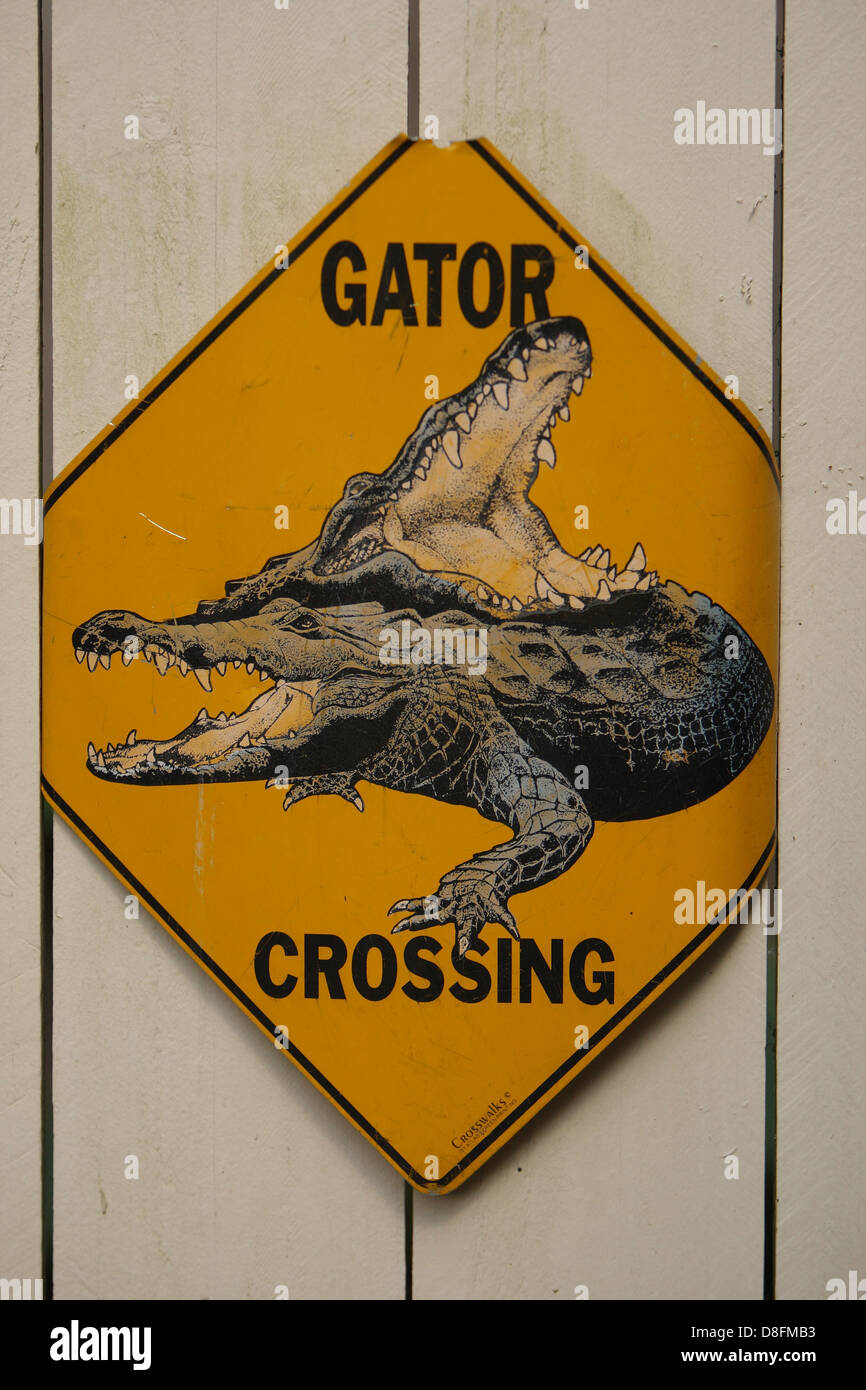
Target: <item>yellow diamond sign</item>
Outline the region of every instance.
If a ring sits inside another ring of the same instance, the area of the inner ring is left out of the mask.
[[[773,723],[777,634],[778,477],[771,445],[734,393],[485,141],[438,148],[399,139],[267,266],[57,479],[45,505],[44,786],[49,801],[268,1036],[420,1190],[445,1191],[460,1183],[598,1055],[735,920],[770,923],[754,888],[772,854],[775,820]]]

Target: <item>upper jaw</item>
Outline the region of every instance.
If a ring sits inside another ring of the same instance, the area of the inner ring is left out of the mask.
[[[214,670],[223,677],[230,664],[236,671],[245,665],[248,675],[258,675],[261,681],[275,679],[278,666],[274,653],[268,650],[266,644],[255,646],[250,643],[248,626],[243,637],[232,632],[233,623],[207,624],[195,627],[149,622],[132,613],[112,613],[99,614],[77,629],[73,637],[76,659],[81,663],[86,661],[91,673],[99,665],[109,670],[113,656],[119,654],[125,667],[140,658],[154,665],[161,676],[175,665],[183,678],[192,674],[207,693],[212,691],[211,674]],[[223,639],[218,646],[208,641],[207,627],[219,628]]]

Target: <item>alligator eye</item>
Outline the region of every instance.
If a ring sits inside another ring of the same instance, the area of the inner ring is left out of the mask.
[[[369,475],[358,475],[348,480],[344,488],[344,497],[352,497],[360,494],[368,489],[372,480]]]
[[[288,629],[298,632],[310,632],[318,629],[319,624],[316,618],[312,615],[308,613],[302,613],[285,625]]]

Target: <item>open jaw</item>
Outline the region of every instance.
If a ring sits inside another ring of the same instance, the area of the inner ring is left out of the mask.
[[[558,421],[570,419],[570,396],[580,395],[591,372],[591,351],[586,330],[578,318],[564,317],[534,323],[515,330],[485,363],[476,381],[428,410],[389,468],[382,475],[362,474],[348,480],[343,497],[328,516],[309,566],[321,578],[356,569],[386,550],[399,551],[428,572],[471,574],[500,598],[516,597],[522,606],[541,597],[534,581],[545,556],[560,549],[546,518],[528,497],[542,463],[553,469],[557,457],[551,434]],[[601,578],[586,576],[580,588],[585,595],[593,595]],[[578,578],[578,562],[569,557]]]
[[[307,560],[308,571],[322,581],[363,570],[391,551],[404,555],[425,572],[459,579],[478,602],[493,609],[518,611],[568,604],[579,609],[588,598],[607,598],[614,590],[649,586],[655,578],[645,576],[643,551],[638,546],[621,572],[612,565],[609,551],[600,545],[576,557],[563,550],[543,512],[528,497],[542,464],[554,469],[557,455],[551,434],[558,422],[570,420],[570,396],[580,396],[591,371],[592,352],[584,325],[576,317],[558,317],[517,328],[485,363],[477,379],[462,391],[431,407],[384,474],[360,474],[348,480],[343,497],[329,514],[316,547]]]
[[[72,636],[76,659],[94,672],[143,659],[161,678],[185,678],[212,695],[215,680],[244,669],[248,678],[259,679],[260,691],[238,712],[201,710],[190,723],[168,738],[142,737],[134,726],[125,737],[98,749],[90,742],[87,752],[88,770],[107,780],[152,785],[207,781],[267,780],[276,775],[303,777],[329,767],[329,757],[341,753],[334,743],[334,728],[342,722],[358,744],[364,722],[373,726],[382,706],[392,699],[391,684],[379,661],[381,610],[374,604],[314,612],[286,599],[271,602],[246,620],[198,622],[190,618],[155,623],[129,611],[102,612],[77,628]],[[228,701],[236,701],[237,685]]]
[[[210,712],[203,707],[189,725],[167,738],[140,737],[136,728],[102,749],[88,745],[88,764],[90,771],[111,781],[159,784],[163,781],[240,780],[267,776],[275,759],[276,745],[292,739],[313,720],[313,700],[320,684],[318,679],[291,679],[280,652],[281,633],[273,617],[253,622],[224,622],[205,624],[151,622],[127,611],[105,612],[77,628],[72,638],[77,660],[93,671],[144,660],[162,677],[178,675],[212,695],[214,679],[244,668],[248,677],[258,680],[262,690],[239,712]]]

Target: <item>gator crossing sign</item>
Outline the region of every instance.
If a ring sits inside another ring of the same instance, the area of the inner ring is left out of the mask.
[[[774,849],[778,479],[774,454],[759,424],[720,378],[485,141],[438,148],[397,139],[220,314],[58,478],[45,503],[44,790],[51,804],[278,1047],[419,1190],[448,1191],[466,1178],[612,1042],[736,920],[740,931],[773,930],[773,911],[755,889]]]

